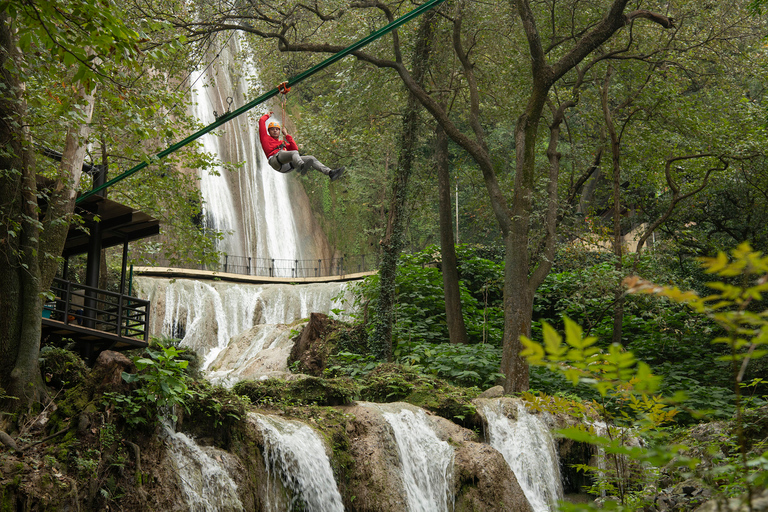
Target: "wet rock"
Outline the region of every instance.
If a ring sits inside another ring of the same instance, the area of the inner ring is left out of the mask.
[[[354,506],[356,511],[401,511],[407,509],[407,495],[402,482],[401,462],[393,430],[383,415],[382,408],[393,411],[406,409],[416,413],[423,410],[409,404],[397,403],[384,405],[360,402],[340,409],[355,418],[349,431],[351,453],[356,462],[353,474],[349,475],[352,485],[347,494],[355,496]],[[435,435],[454,448],[454,459],[452,488],[456,512],[476,510],[491,511],[516,511],[527,512],[531,509],[513,473],[501,454],[490,446],[480,441],[474,432],[439,416],[426,413]]]

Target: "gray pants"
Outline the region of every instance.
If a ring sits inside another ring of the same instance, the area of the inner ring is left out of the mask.
[[[268,162],[272,168],[281,173],[287,173],[293,170],[297,170],[303,174],[311,168],[315,169],[326,175],[330,174],[331,169],[322,163],[312,155],[307,155],[301,156],[298,151],[288,151],[282,150],[269,158]]]

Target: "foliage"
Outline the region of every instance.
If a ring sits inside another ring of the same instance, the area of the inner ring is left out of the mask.
[[[400,363],[412,367],[421,373],[436,376],[458,386],[475,387],[486,389],[496,385],[503,376],[499,371],[501,356],[501,348],[488,344],[474,344],[470,345],[443,343],[401,343],[395,350],[395,358]]]
[[[376,368],[380,363],[373,354],[367,354],[365,355],[357,353],[344,351],[340,351],[329,355],[328,364],[323,374],[331,377],[343,375],[353,378],[367,374]]]
[[[623,316],[623,341],[636,357],[649,365],[655,374],[663,377],[659,392],[668,396],[681,389],[690,389],[690,397],[698,396],[705,401],[709,393],[723,415],[727,414],[730,392],[729,373],[725,362],[712,361],[724,353],[723,347],[707,343],[707,339],[717,334],[720,329],[716,322],[695,313],[682,304],[637,294],[625,296]],[[612,309],[615,298],[615,288],[634,258],[625,258],[624,271],[618,271],[612,261],[606,261],[581,268],[575,268],[550,274],[536,293],[532,339],[542,340],[542,322],[561,329],[564,315],[583,326],[587,334],[595,337],[597,346],[607,347],[612,339],[613,326]],[[663,282],[682,282],[689,286],[698,285],[697,279],[703,273],[671,267],[658,255],[646,255],[637,260],[637,270],[647,279]],[[542,372],[533,367],[531,375],[532,388],[551,393],[564,390],[569,386],[555,374]],[[575,392],[587,398],[595,398],[588,387],[580,385]],[[678,422],[692,421],[692,416],[686,412],[675,417]]]
[[[250,402],[247,398],[223,387],[211,385],[207,380],[196,380],[189,383],[188,390],[188,396],[185,402],[190,420],[189,428],[209,432],[215,432],[219,430],[226,430],[234,423],[244,418],[246,409]]]
[[[584,337],[581,328],[571,320],[565,318],[565,339],[548,324],[543,324],[543,345],[525,337],[523,354],[530,364],[539,365],[560,373],[573,384],[587,383],[599,393],[602,400],[593,405],[607,425],[608,437],[595,430],[568,429],[561,431],[562,435],[574,440],[599,445],[608,454],[619,455],[649,467],[684,467],[690,472],[698,467],[699,459],[676,454],[685,448],[671,445],[658,436],[660,426],[671,421],[678,412],[679,408],[670,408],[671,403],[688,410],[693,405],[682,390],[666,400],[656,394],[662,379],[652,374],[649,367],[618,345],[609,346],[605,351],[598,348],[595,337]],[[750,361],[767,355],[768,314],[757,307],[767,286],[768,258],[743,244],[732,252],[731,260],[721,252],[717,257],[701,259],[707,272],[719,275],[722,281],[707,284],[715,293],[702,297],[694,292],[682,292],[676,287],[657,286],[635,277],[627,280],[631,292],[649,293],[685,303],[695,311],[712,319],[726,332],[712,341],[727,345],[730,351],[720,358],[733,367],[735,402],[733,456],[718,461],[704,476],[725,496],[739,495],[754,485],[764,485],[768,478],[768,470],[763,462],[768,454],[758,452],[748,459],[744,434],[744,410],[741,398],[742,378]],[[615,509],[632,510],[641,498],[630,492],[633,485],[643,485],[641,474],[624,472],[625,464],[615,463],[613,471],[601,473],[591,466],[582,469],[595,472],[600,482],[600,490],[613,492],[620,501],[612,505]],[[648,447],[628,447],[621,437],[610,434],[616,426],[631,427],[650,441]],[[694,411],[699,416],[712,417],[711,411]],[[582,509],[572,505],[567,509]]]
[[[106,402],[112,401],[128,425],[135,427],[139,425],[154,425],[162,414],[168,414],[174,422],[178,419],[174,410],[177,406],[187,407],[188,387],[186,371],[188,361],[177,358],[184,350],[171,346],[167,346],[157,343],[159,350],[148,348],[143,356],[136,356],[133,360],[138,372],[134,374],[123,372],[122,377],[125,382],[136,384],[134,391],[129,395],[122,395],[118,393],[105,393],[104,398]]]
[[[393,343],[417,344],[422,343],[441,343],[448,338],[442,276],[440,269],[440,253],[437,247],[431,245],[418,253],[400,255],[395,286],[395,322],[393,326]],[[460,291],[465,324],[470,343],[486,342],[498,346],[501,341],[503,326],[501,291],[503,268],[501,264],[476,255],[482,249],[460,246],[457,254],[460,274]],[[379,276],[375,275],[367,278],[355,288],[357,309],[366,308],[375,311],[379,289]]]

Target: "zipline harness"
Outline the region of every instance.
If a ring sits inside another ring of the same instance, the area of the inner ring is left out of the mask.
[[[445,1],[446,0],[430,0],[413,10],[337,53],[313,67],[282,83],[276,88],[265,93],[232,112],[225,113],[214,122],[204,128],[158,153],[148,160],[141,163],[110,180],[84,193],[77,198],[76,203],[80,203],[87,198],[143,169],[152,163],[167,156],[229,121],[282,92],[288,92],[291,86],[300,82],[319,71],[372,42]]]

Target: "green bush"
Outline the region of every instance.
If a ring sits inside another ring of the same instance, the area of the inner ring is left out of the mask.
[[[185,401],[188,397],[188,377],[185,371],[189,362],[178,357],[184,350],[156,343],[158,350],[150,348],[146,349],[143,355],[133,358],[138,373],[132,374],[122,372],[124,382],[136,384],[136,388],[128,395],[112,392],[104,394],[105,405],[114,404],[117,412],[121,414],[129,426],[154,425],[159,419],[161,414],[168,413],[175,423],[177,417],[174,411],[176,406],[186,406]]]
[[[411,255],[402,255],[398,263],[398,273],[396,278],[395,321],[393,327],[393,343],[441,343],[448,340],[443,283],[439,259],[440,253],[437,247],[431,246],[418,253]],[[474,250],[466,246],[459,246],[457,251],[460,280],[460,292],[464,321],[471,344],[484,342],[500,345],[503,331],[502,289],[504,265],[476,256]],[[367,307],[369,311],[375,311],[379,290],[379,275],[373,275],[356,287],[356,303],[358,307]]]
[[[475,386],[484,389],[494,386],[503,376],[499,371],[501,359],[501,348],[488,344],[461,344],[439,343],[432,344],[426,343],[401,343],[395,348],[394,355],[398,362],[411,366],[423,373],[437,376],[455,385],[471,387]]]

